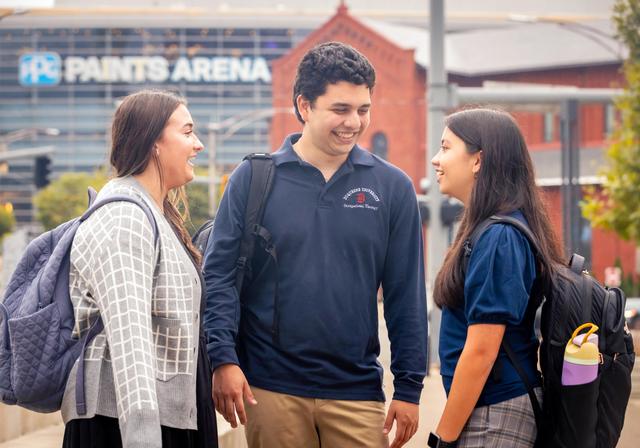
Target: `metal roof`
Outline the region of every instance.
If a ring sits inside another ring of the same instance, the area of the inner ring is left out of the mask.
[[[83,27],[143,26],[148,27],[233,27],[250,26],[292,28],[316,28],[335,14],[341,0],[314,0],[310,2],[302,2],[298,0],[91,0],[0,0],[0,27],[78,26],[78,18],[82,17]],[[445,0],[447,29],[476,29],[487,26],[497,26],[508,22],[510,15],[517,14],[570,21],[605,20],[609,18],[614,0],[518,0],[494,0],[487,2],[472,0]],[[429,20],[429,2],[425,0],[346,0],[349,11],[354,17],[363,17],[427,28]],[[53,8],[37,8],[38,4],[54,4]],[[17,15],[11,12],[10,7],[18,7]]]
[[[516,23],[498,28],[455,32],[445,34],[445,64],[449,73],[471,76],[476,76],[497,73],[517,72],[555,68],[620,63],[626,54],[626,50],[613,36],[613,28],[609,21],[597,21],[589,23],[573,22],[549,23]],[[391,24],[370,19],[360,19],[363,23],[401,48],[415,50],[415,60],[421,66],[428,69],[429,63],[429,32],[420,28]]]

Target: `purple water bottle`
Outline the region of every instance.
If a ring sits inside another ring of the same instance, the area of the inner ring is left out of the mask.
[[[598,365],[600,361],[600,354],[598,348],[598,336],[594,333],[599,329],[594,323],[585,323],[576,329],[567,344],[565,349],[561,381],[562,385],[570,386],[575,385],[587,384],[595,380],[598,374]],[[584,328],[590,328],[588,332],[584,334],[579,334]]]

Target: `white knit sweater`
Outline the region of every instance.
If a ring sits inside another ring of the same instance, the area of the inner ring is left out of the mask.
[[[196,367],[198,350],[201,288],[198,272],[171,226],[142,186],[132,177],[112,179],[99,193],[98,200],[108,195],[131,195],[146,201],[153,211],[159,230],[158,246],[154,247],[152,225],[141,208],[132,203],[116,202],[105,205],[78,228],[71,250],[70,293],[74,308],[76,322],[74,332],[78,337],[84,334],[97,315],[101,316],[106,329],[92,341],[85,355],[85,390],[88,413],[83,416],[77,416],[75,394],[76,365],[71,373],[63,399],[62,412],[64,421],[101,415],[118,418],[124,448],[162,447],[160,425],[177,428],[196,429]]]

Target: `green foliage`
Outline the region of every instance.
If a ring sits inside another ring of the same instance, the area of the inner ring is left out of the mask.
[[[65,173],[36,194],[33,199],[36,209],[36,219],[43,225],[46,230],[52,229],[60,224],[80,215],[86,210],[88,201],[86,189],[90,186],[99,191],[108,180],[105,172],[99,171],[92,174],[82,173]]]
[[[640,297],[640,278],[632,273],[625,274],[621,261],[619,257],[617,257],[613,265],[621,269],[621,282],[620,287],[625,293],[627,297]]]
[[[186,191],[188,198],[190,219],[185,223],[188,231],[193,235],[197,230],[206,220],[210,219],[208,212],[208,185],[200,183],[194,183],[192,182],[186,186]]]
[[[82,173],[66,173],[36,194],[33,199],[36,207],[36,219],[41,222],[46,230],[52,229],[58,225],[80,215],[87,209],[87,187],[91,186],[99,191],[109,179],[104,171],[99,171],[92,174]],[[185,224],[192,235],[209,217],[208,212],[208,186],[200,183],[189,183],[186,188],[189,206],[190,218]]]
[[[583,206],[583,214],[595,226],[613,231],[625,239],[633,241],[636,245],[640,245],[640,32],[640,0],[618,0],[615,5],[613,19],[617,29],[617,36],[629,50],[629,56],[624,65],[624,72],[627,84],[624,95],[615,103],[620,115],[620,122],[612,136],[612,143],[607,152],[608,166],[602,173],[605,179],[600,193],[593,189],[586,194]]]
[[[16,222],[13,212],[11,208],[4,205],[0,205],[0,241],[2,240],[3,236],[11,231],[14,227]]]

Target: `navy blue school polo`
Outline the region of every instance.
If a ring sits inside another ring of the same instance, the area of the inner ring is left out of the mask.
[[[536,275],[535,258],[527,238],[516,228],[507,224],[494,224],[483,233],[471,253],[464,286],[464,306],[460,308],[443,308],[441,326],[439,351],[441,362],[441,373],[446,393],[449,394],[455,370],[466,340],[468,326],[475,324],[506,324],[505,338],[514,352],[533,386],[541,384],[536,370],[538,342],[531,322],[525,322],[524,318],[532,285]],[[525,385],[504,352],[500,350],[497,361],[499,368],[499,378],[489,376],[476,406],[484,406],[498,403],[527,393]],[[518,210],[510,216],[527,223],[524,217]]]
[[[221,202],[204,264],[207,306],[204,323],[208,338],[208,351],[214,368],[225,363],[239,364],[251,385],[277,392],[313,398],[383,401],[382,382],[383,369],[377,359],[380,351],[378,335],[377,292],[380,285],[384,291],[384,310],[392,347],[391,369],[394,375],[395,399],[418,403],[426,368],[427,340],[426,302],[420,216],[412,182],[402,171],[357,146],[352,149],[346,161],[327,183],[319,170],[299,158],[291,146],[300,138],[298,134],[287,137],[283,145],[273,156],[276,168],[273,188],[266,205],[263,226],[271,232],[277,253],[277,264],[258,248],[252,268],[256,275],[243,296],[241,305],[234,285],[235,267],[244,220],[244,212],[250,179],[250,163],[244,162],[232,174]],[[277,275],[278,281],[277,304],[275,293]]]

